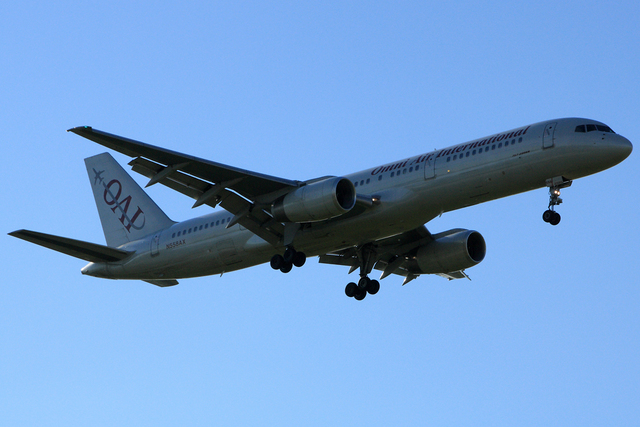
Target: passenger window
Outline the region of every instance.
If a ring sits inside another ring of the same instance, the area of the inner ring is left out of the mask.
[[[511,142],[511,145],[515,145],[516,141],[514,138]]]
[[[476,154],[476,150],[473,150],[472,155],[475,155]]]
[[[216,226],[218,226],[220,224],[220,220],[217,220],[216,222]]]
[[[410,173],[413,172],[413,167],[410,167],[409,170]],[[455,157],[454,155],[454,161],[455,159],[456,155]]]
[[[450,162],[451,158],[452,157],[447,157],[447,158],[446,162]]]
[[[367,179],[366,182],[366,184],[369,184],[370,183],[370,179]]]
[[[419,168],[419,165],[418,164],[415,168],[416,172]]]
[[[394,177],[394,172],[391,172],[390,177]]]
[[[453,158],[454,162],[457,158],[457,155],[454,155]]]
[[[204,226],[205,229],[207,229],[209,225],[207,222]]]
[[[406,174],[407,173],[407,169],[404,169],[403,172],[403,174]]]
[[[181,236],[181,232],[180,230],[177,234],[178,237]]]
[[[492,145],[491,150],[495,150],[496,148],[496,146],[494,145]]]
[[[470,156],[470,152],[467,152],[466,155],[466,157],[469,157]]]
[[[172,236],[172,238],[175,238],[176,237],[176,233],[173,233]]]
[[[523,139],[521,136],[518,141],[520,144],[523,140]]]
[[[354,182],[354,187],[358,187],[358,182],[356,182],[358,181]]]
[[[499,143],[498,146],[498,148],[502,148],[502,143]]]
[[[378,178],[379,181],[381,181],[383,177],[381,174]]]

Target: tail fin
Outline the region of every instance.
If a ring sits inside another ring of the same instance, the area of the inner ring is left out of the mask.
[[[130,241],[137,240],[174,224],[142,189],[108,153],[105,153],[84,159],[86,166],[107,244],[111,247],[117,247]]]

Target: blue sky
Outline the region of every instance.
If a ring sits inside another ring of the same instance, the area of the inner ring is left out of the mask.
[[[635,425],[640,419],[640,291],[637,273],[639,160],[637,153],[613,169],[577,181],[563,192],[562,223],[553,228],[540,219],[549,199],[545,188],[447,214],[427,224],[433,233],[461,226],[482,232],[489,248],[484,262],[468,271],[473,281],[451,281],[424,275],[403,288],[398,277],[384,279],[380,293],[359,303],[343,295],[348,270],[311,260],[286,276],[264,265],[218,277],[185,280],[168,290],[133,281],[108,281],[80,276],[83,262],[7,236],[1,237],[4,283],[0,306],[0,417],[3,425],[450,425]],[[637,2],[448,2],[166,2],[61,2],[9,1],[0,5],[0,86],[3,163],[0,192],[4,233],[23,227],[103,244],[104,240],[82,160],[105,149],[65,131],[73,126],[85,125],[250,170],[295,179],[344,174],[546,119],[576,116],[601,120],[638,146],[640,7]],[[155,185],[149,193],[174,221],[208,213],[207,206],[191,210],[192,200]],[[112,152],[123,166],[130,159]]]

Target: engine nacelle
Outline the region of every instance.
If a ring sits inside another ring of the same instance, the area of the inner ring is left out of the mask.
[[[321,181],[310,183],[295,190],[278,199],[273,203],[271,211],[276,220],[284,222],[309,222],[326,220],[343,214],[351,210],[356,202],[356,191],[352,182],[346,178],[332,177]]]
[[[484,259],[486,252],[486,245],[483,237],[479,232],[470,230],[463,230],[445,236],[431,242],[419,248],[416,255],[416,261],[419,269],[425,274],[449,273],[459,271],[476,265]]]

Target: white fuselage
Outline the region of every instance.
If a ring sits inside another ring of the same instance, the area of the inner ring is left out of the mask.
[[[609,131],[576,132],[576,127],[583,124],[601,124],[592,120],[580,119],[559,119],[542,122],[369,169],[344,176],[353,182],[359,195],[376,198],[376,203],[368,208],[358,205],[350,212],[330,220],[303,224],[292,243],[294,247],[310,256],[323,254],[389,237],[421,226],[442,213],[546,186],[546,179],[561,177],[571,180],[586,176],[614,166],[629,155],[632,144],[625,138]],[[111,263],[92,263],[83,268],[83,274],[116,279],[173,279],[202,276],[232,271],[267,262],[273,255],[282,251],[239,225],[224,228],[234,215],[221,211],[178,223],[160,232],[120,247],[136,253],[123,261]]]

